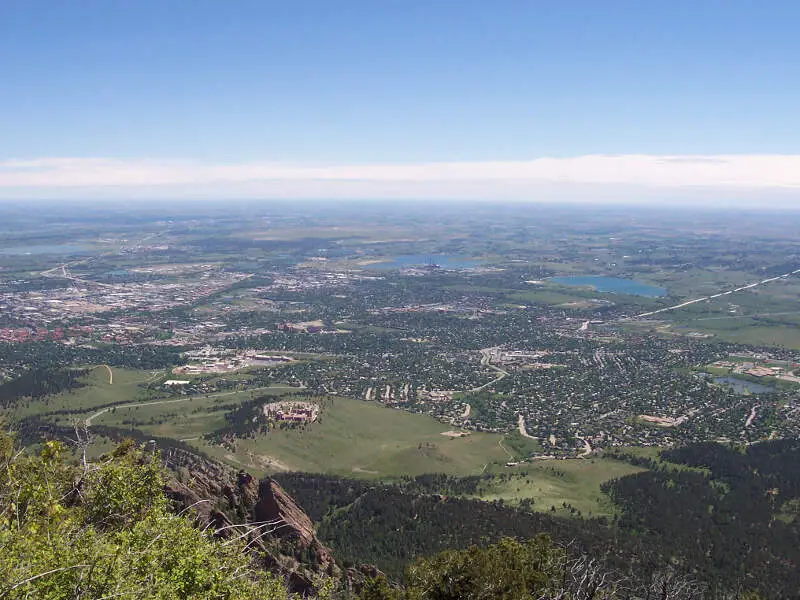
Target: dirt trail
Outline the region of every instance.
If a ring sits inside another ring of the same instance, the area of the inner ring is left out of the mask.
[[[503,445],[502,440],[498,440],[498,444],[505,452],[509,458],[512,462],[515,458],[515,456]]]
[[[94,367],[94,369],[105,368],[108,374],[109,378],[108,384],[113,386],[113,372],[109,365],[105,364]]]

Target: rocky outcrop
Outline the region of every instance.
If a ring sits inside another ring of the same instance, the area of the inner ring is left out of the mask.
[[[176,509],[192,511],[201,527],[210,527],[221,537],[241,536],[264,562],[264,567],[285,576],[292,590],[302,594],[313,593],[316,581],[322,577],[340,577],[342,573],[329,549],[316,536],[312,521],[292,498],[274,480],[267,478],[259,481],[244,471],[236,472],[222,465],[183,451],[171,451],[164,455],[165,462],[174,476],[169,479],[165,487],[166,495],[175,503]]]
[[[315,558],[318,566],[328,571],[335,563],[330,550],[318,540],[315,534],[312,521],[286,492],[273,479],[267,478],[258,483],[258,498],[253,510],[255,521],[259,523],[265,523],[265,527],[278,537],[285,540],[291,540],[299,551]]]

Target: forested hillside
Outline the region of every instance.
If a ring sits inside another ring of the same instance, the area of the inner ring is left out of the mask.
[[[608,482],[604,488],[620,510],[613,520],[568,518],[528,511],[524,504],[514,506],[459,497],[474,494],[486,478],[427,476],[386,484],[306,474],[282,474],[277,477],[319,523],[318,533],[345,562],[372,561],[393,577],[400,578],[406,565],[416,557],[452,548],[491,543],[509,535],[525,539],[545,531],[555,540],[593,556],[611,570],[642,583],[669,565],[704,584],[710,597],[752,588],[771,598],[793,598],[800,586],[800,543],[798,477],[800,442],[774,441],[737,449],[715,444],[699,444],[666,451],[659,460],[619,456],[648,467],[647,471]]]
[[[777,440],[749,446],[740,450],[713,443],[691,445],[661,453],[664,463],[651,462],[649,471],[625,477],[607,484],[605,488],[622,510],[617,525],[623,530],[654,538],[665,554],[679,556],[692,565],[697,576],[707,580],[725,582],[735,581],[774,597],[793,597],[800,588],[800,525],[798,509],[800,498],[800,440]],[[694,469],[675,468],[674,464],[690,466]]]

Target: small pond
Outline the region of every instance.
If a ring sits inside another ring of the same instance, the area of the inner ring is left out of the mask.
[[[712,380],[716,383],[724,384],[730,386],[736,394],[755,393],[762,393],[773,392],[774,388],[769,386],[730,376],[725,376],[723,377],[716,377]]]

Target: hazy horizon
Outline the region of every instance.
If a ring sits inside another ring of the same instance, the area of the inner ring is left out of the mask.
[[[382,5],[356,0],[335,6],[320,0],[299,3],[243,2],[234,9],[217,3],[178,2],[97,3],[81,0],[58,4],[33,0],[6,2],[0,9],[0,54],[4,67],[0,94],[0,199],[75,198],[102,200],[269,198],[294,199],[475,200],[612,204],[707,204],[761,208],[765,205],[800,206],[800,126],[795,113],[800,100],[800,45],[792,25],[800,18],[800,5],[783,0],[755,3],[738,0],[677,1],[664,5],[617,0],[601,4],[575,1],[485,4],[449,0]]]

